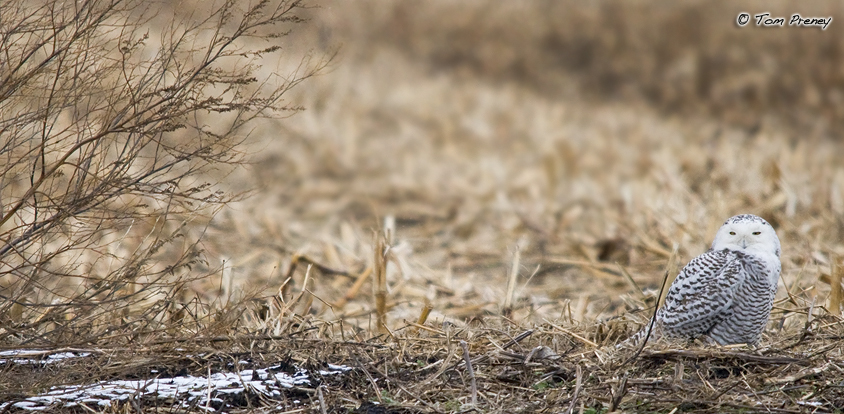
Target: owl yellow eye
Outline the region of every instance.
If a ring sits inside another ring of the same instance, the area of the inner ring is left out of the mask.
[[[735,235],[737,234],[733,231],[729,232],[730,235]]]
[[[760,231],[756,231],[756,232],[751,233],[754,235],[760,235],[761,233]]]

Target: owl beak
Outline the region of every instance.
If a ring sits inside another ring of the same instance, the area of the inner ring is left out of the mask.
[[[747,239],[743,237],[740,242],[741,245],[743,249],[747,248],[748,242],[747,244]]]

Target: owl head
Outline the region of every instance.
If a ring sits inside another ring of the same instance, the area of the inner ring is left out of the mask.
[[[773,227],[765,220],[755,215],[749,214],[741,214],[728,219],[717,232],[712,245],[712,250],[719,250],[726,249],[774,254],[778,257],[780,256],[781,248],[780,242]]]

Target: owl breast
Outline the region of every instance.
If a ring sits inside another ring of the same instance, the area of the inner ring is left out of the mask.
[[[780,274],[779,259],[774,266],[769,260],[756,256],[738,254],[737,259],[745,269],[746,277],[735,289],[733,304],[728,313],[720,323],[714,324],[706,334],[721,345],[741,343],[757,344],[770,316]]]
[[[709,251],[691,261],[678,276],[670,288],[663,306],[657,314],[657,322],[665,336],[692,339],[705,335],[722,345],[740,343],[757,344],[770,314],[779,276],[779,259],[773,255],[759,255],[724,249]]]

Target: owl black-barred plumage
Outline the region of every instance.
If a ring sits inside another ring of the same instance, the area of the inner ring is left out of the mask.
[[[758,343],[771,311],[781,271],[780,253],[781,245],[774,229],[766,220],[751,214],[743,214],[729,218],[718,231],[710,249],[688,263],[670,286],[663,305],[657,312],[651,339],[665,337],[683,339],[706,337],[722,345],[745,343],[754,345]],[[638,345],[645,337],[649,325],[624,343]]]

